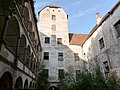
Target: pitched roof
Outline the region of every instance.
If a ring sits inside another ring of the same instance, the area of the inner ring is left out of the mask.
[[[56,8],[62,8],[54,4],[50,4],[52,5],[48,5],[45,7]]]
[[[79,34],[69,33],[69,41],[70,45],[78,45],[82,46],[82,45],[87,38],[88,36],[88,34]]]

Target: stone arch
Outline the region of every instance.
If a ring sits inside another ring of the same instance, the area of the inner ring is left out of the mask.
[[[11,73],[7,71],[8,72],[6,72],[1,76],[0,81],[0,90],[12,90],[13,83],[13,79]]]
[[[26,78],[24,85],[24,89],[28,89],[28,80]]]
[[[29,67],[30,61],[30,57],[31,51],[30,50],[30,46],[28,45],[26,53],[26,63],[27,67]]]
[[[25,35],[23,34],[20,38],[19,53],[18,54],[20,58],[20,60],[24,61],[25,57],[25,48],[27,44],[26,41]]]
[[[21,77],[18,77],[15,83],[15,90],[19,90],[23,88],[23,82]]]
[[[20,30],[19,25],[17,19],[13,16],[12,16],[9,21],[8,24],[7,31],[6,32],[5,41],[11,52],[15,55],[17,54],[16,50],[17,52],[16,48],[18,45],[18,40],[19,38],[17,37],[20,37]]]

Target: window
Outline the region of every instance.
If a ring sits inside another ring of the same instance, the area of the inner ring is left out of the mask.
[[[58,53],[58,59],[59,61],[63,61],[63,53]]]
[[[58,79],[61,80],[64,78],[64,70],[63,69],[59,69],[58,74],[59,75]]]
[[[108,61],[104,61],[106,62],[103,62],[104,67],[104,71],[105,73],[109,73],[109,68]]]
[[[57,38],[57,44],[62,44],[62,38]]]
[[[74,53],[74,57],[75,61],[79,61],[79,58],[78,53]]]
[[[78,79],[80,74],[80,70],[76,70],[76,81]]]
[[[45,43],[48,44],[50,43],[50,38],[49,37],[45,37]]]
[[[56,20],[56,16],[54,15],[52,15],[52,20]]]
[[[116,36],[119,37],[120,37],[120,20],[114,25],[118,35]]]
[[[51,28],[54,32],[56,29],[56,25],[52,25],[52,28]]]
[[[56,35],[51,35],[51,45],[54,46],[56,45]]]
[[[105,47],[103,38],[102,37],[99,41],[100,49],[104,48]]]
[[[49,70],[47,69],[43,69],[43,72],[44,76],[48,78],[49,74],[48,75]]]
[[[42,59],[46,60],[49,60],[49,52],[44,52],[44,58]]]

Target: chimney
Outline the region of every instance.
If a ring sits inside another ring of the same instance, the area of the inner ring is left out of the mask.
[[[97,24],[99,24],[102,18],[101,18],[99,13],[97,11],[96,16]]]

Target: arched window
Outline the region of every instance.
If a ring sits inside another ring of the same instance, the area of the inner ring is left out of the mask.
[[[11,17],[8,23],[7,32],[6,31],[5,41],[11,52],[15,54],[15,56],[17,52],[16,51],[16,47],[18,46],[17,42],[18,44],[18,40],[19,38],[17,37],[20,37],[20,31],[18,22],[16,18],[15,17]]]
[[[20,60],[24,61],[25,57],[24,59],[25,55],[26,40],[25,35],[22,35],[20,39],[19,52],[18,54],[20,58]]]

